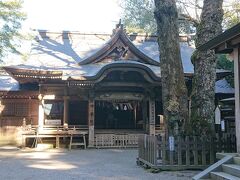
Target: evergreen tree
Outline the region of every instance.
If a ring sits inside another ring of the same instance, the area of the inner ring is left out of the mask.
[[[17,49],[18,44],[17,40],[22,38],[22,35],[18,32],[21,28],[21,23],[24,19],[25,21],[26,16],[21,10],[23,1],[17,0],[7,0],[9,1],[4,0],[0,0],[0,61],[2,61],[2,58],[8,54],[9,53],[20,53]]]

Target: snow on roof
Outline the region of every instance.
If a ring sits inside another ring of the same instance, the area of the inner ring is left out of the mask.
[[[64,32],[60,33],[52,33],[44,31],[39,31],[36,37],[33,41],[31,47],[30,53],[25,61],[19,61],[19,59],[13,60],[8,65],[14,64],[16,68],[30,69],[35,70],[54,70],[63,71],[63,80],[71,76],[77,77],[78,76],[83,76],[87,77],[94,76],[105,66],[109,65],[109,63],[103,64],[93,64],[83,65],[79,66],[77,63],[89,57],[95,53],[105,45],[111,38],[111,34],[92,34]],[[149,39],[145,38],[139,39],[132,39],[133,44],[141,51],[154,60],[159,62],[159,54],[158,45],[155,38]],[[181,42],[180,44],[182,61],[185,74],[186,73],[193,73],[194,69],[191,60],[191,56],[194,50],[194,48],[188,45],[187,42]],[[17,82],[9,76],[5,75],[0,77],[1,82],[1,89],[6,90],[18,90],[19,87]],[[216,93],[234,93],[234,89],[230,87],[230,86],[225,79],[216,82]],[[160,68],[156,66],[143,64],[148,67],[160,78]],[[133,63],[142,64],[135,61],[128,61],[128,63]],[[125,63],[122,61],[117,61],[111,63]]]
[[[155,41],[145,41],[141,42],[137,41],[133,41],[134,45],[144,53],[151,58],[159,62],[160,60],[158,43]],[[180,47],[181,55],[184,71],[186,73],[192,73],[194,72],[194,68],[192,63],[191,62],[191,56],[193,52],[195,49],[187,44],[186,42],[180,42]]]
[[[64,31],[60,33],[53,33],[39,30],[35,38],[32,43],[31,49],[26,61],[22,61],[16,60],[16,62],[7,64],[8,65],[14,64],[15,65],[20,65],[21,67],[43,69],[41,70],[52,69],[66,69],[70,68],[75,67],[77,63],[89,57],[95,53],[105,45],[111,38],[111,34],[97,34],[73,33]],[[154,60],[159,62],[159,54],[158,45],[156,40],[141,39],[141,40],[136,39],[132,41],[135,46],[141,51]],[[190,59],[194,49],[185,43],[180,43],[181,49],[182,59],[184,68],[184,72],[189,73],[193,73],[193,66]]]
[[[71,66],[94,54],[96,52],[104,45],[106,41],[110,39],[110,35],[80,34],[68,34],[68,36],[63,34],[51,33],[47,36],[36,36],[38,37],[32,45],[32,49],[28,60],[25,64],[36,66],[41,66],[42,68],[46,67],[47,68],[58,68],[62,67]]]
[[[217,81],[216,80],[215,87],[215,93],[219,93],[230,94],[234,94],[234,88],[232,88],[230,84],[229,84],[225,78]]]
[[[17,91],[21,88],[19,88],[19,83],[17,81],[7,74],[2,74],[1,72],[0,77],[0,91]]]

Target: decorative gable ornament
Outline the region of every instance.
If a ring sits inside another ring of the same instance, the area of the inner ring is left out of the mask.
[[[98,63],[110,63],[116,61],[123,61],[121,60],[128,61],[134,61],[139,62],[145,64],[159,66],[159,62],[156,61],[152,59],[146,55],[136,47],[128,37],[125,32],[121,26],[118,26],[114,31],[114,33],[111,39],[98,51],[93,55],[80,62],[79,61],[79,65],[93,64]]]

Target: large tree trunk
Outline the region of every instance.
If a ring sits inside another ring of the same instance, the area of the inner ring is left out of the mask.
[[[194,65],[194,72],[193,85],[191,103],[192,104],[191,111],[191,117],[192,129],[190,129],[190,133],[201,134],[208,134],[214,132],[214,112],[215,106],[214,102],[215,98],[215,91],[216,69],[216,57],[213,50],[201,51],[196,50],[192,56],[192,61]],[[197,27],[197,31],[195,43],[197,47],[205,43],[223,31],[221,26],[223,14],[222,6],[223,0],[204,0],[200,23]]]
[[[162,95],[164,111],[164,116],[166,121],[168,125],[169,134],[171,135],[178,134],[183,127],[183,123],[187,121],[188,117],[188,110],[187,105],[188,103],[187,90],[185,82],[181,58],[180,53],[179,38],[178,27],[177,21],[178,17],[175,0],[155,0],[155,18],[157,22],[158,37],[158,41],[161,61],[160,59],[161,76],[162,84]]]

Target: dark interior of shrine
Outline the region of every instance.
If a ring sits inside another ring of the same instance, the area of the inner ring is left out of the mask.
[[[96,101],[95,106],[95,128],[98,129],[142,129],[143,127],[143,122],[142,107],[141,102],[137,101]]]
[[[69,125],[88,125],[88,101],[79,101],[75,100],[77,101],[70,101],[69,104]]]
[[[144,105],[144,101],[134,100],[100,100],[95,102],[95,129],[134,129],[143,130],[147,120],[149,116],[149,107],[147,102],[145,100],[145,107]],[[69,110],[68,125],[88,125],[88,101],[71,100],[69,103]],[[46,101],[45,108],[45,115],[47,119],[63,119],[63,101]],[[156,125],[160,124],[159,123],[159,114],[162,114],[162,106],[160,101],[155,101],[155,113]]]

